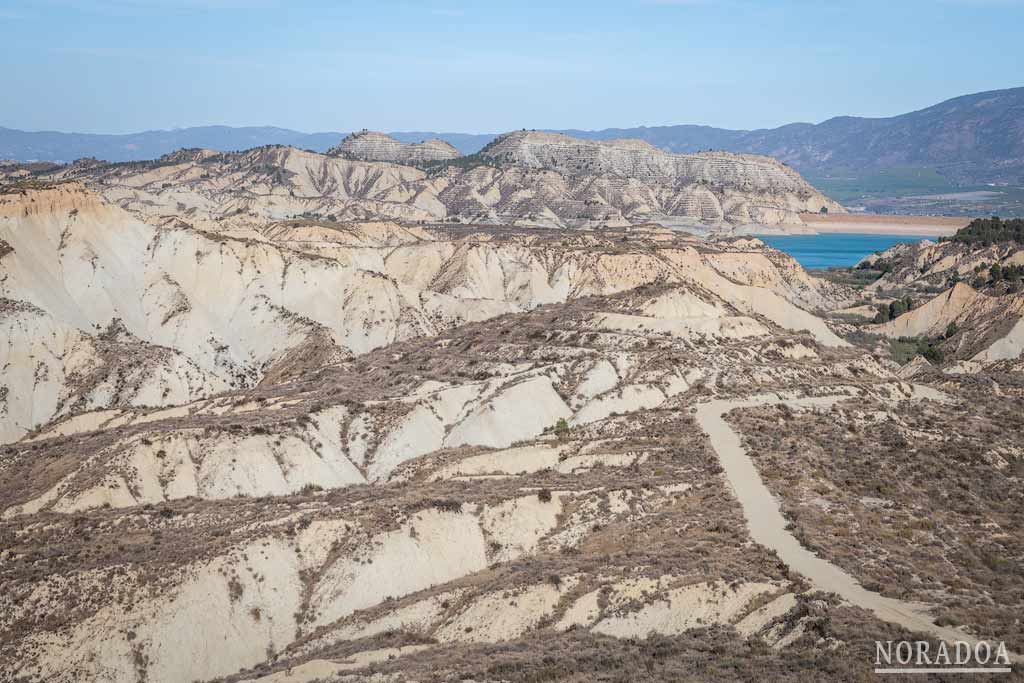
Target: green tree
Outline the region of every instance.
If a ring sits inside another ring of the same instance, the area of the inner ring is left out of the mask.
[[[898,299],[890,303],[888,313],[889,320],[895,319],[904,313],[908,311],[905,301]]]
[[[1024,219],[1013,219],[1003,220],[998,217],[973,219],[967,227],[961,229],[951,238],[945,238],[953,241],[981,247],[988,246],[996,243],[1013,241],[1024,244]]]
[[[934,364],[938,364],[942,362],[944,358],[943,352],[935,345],[928,343],[924,343],[919,346],[919,353],[925,357],[930,362]]]
[[[555,423],[554,431],[559,440],[565,440],[569,435],[570,428],[565,418],[561,418]]]

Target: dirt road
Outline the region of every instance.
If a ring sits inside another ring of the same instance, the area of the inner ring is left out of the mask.
[[[936,625],[920,606],[883,596],[865,589],[854,577],[808,550],[786,529],[787,523],[777,502],[763,482],[752,460],[743,447],[740,437],[722,417],[733,409],[784,403],[792,408],[827,407],[850,396],[846,395],[813,398],[787,399],[769,394],[736,401],[715,400],[698,406],[696,416],[698,423],[709,437],[729,481],[742,506],[750,534],[754,541],[775,551],[790,568],[806,577],[816,589],[836,593],[851,604],[870,610],[882,620],[898,624],[912,631],[929,633],[948,642],[960,640],[975,644],[976,640],[958,630]]]

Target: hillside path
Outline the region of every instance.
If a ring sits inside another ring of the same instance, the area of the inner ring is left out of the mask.
[[[974,643],[978,640],[956,629],[939,626],[918,606],[867,590],[852,576],[837,566],[806,549],[786,528],[787,524],[778,503],[762,480],[752,460],[743,447],[740,436],[724,419],[725,414],[735,409],[783,403],[792,408],[826,408],[851,396],[845,395],[791,399],[768,394],[740,400],[715,400],[699,405],[696,412],[697,422],[709,437],[731,486],[742,507],[750,534],[754,541],[775,551],[788,566],[808,579],[815,589],[835,593],[853,605],[869,610],[882,620],[898,624],[911,631],[929,633],[950,643],[957,640]]]

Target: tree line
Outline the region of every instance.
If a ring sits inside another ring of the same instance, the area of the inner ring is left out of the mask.
[[[1004,220],[996,216],[989,218],[975,218],[965,227],[961,229],[951,237],[942,239],[974,246],[990,246],[997,243],[1013,241],[1019,244],[1024,244],[1024,219],[1017,218]]]

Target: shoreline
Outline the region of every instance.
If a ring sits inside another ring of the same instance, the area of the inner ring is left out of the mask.
[[[972,221],[969,217],[868,215],[862,214],[843,214],[831,215],[801,214],[804,225],[810,231],[820,234],[842,233],[849,234],[867,234],[909,236],[926,238],[952,235]]]
[[[835,235],[887,237],[904,239],[908,241],[929,240],[937,241],[942,238],[952,235],[954,233],[942,234],[934,232],[919,232],[884,230],[859,230],[836,229],[832,230],[799,232],[753,232],[742,235],[745,236],[759,238],[813,237],[830,236]]]

